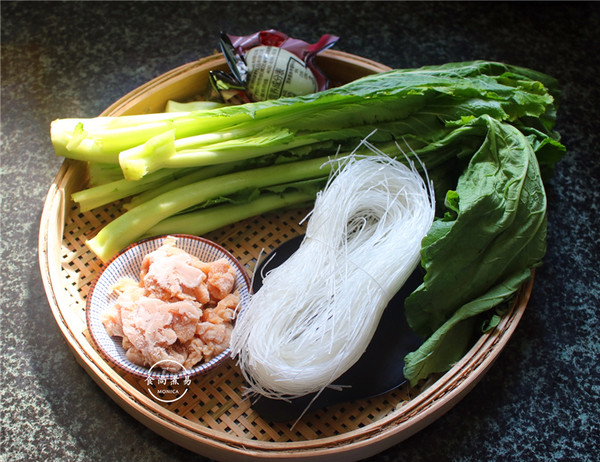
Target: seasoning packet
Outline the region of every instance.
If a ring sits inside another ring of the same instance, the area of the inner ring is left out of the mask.
[[[326,33],[314,44],[290,37],[281,32],[272,29],[245,36],[237,36],[221,33],[220,46],[231,72],[213,71],[209,72],[210,88],[209,99],[231,104],[236,104],[308,94],[326,89],[330,81],[314,62],[314,57],[321,52],[333,46],[340,38]]]

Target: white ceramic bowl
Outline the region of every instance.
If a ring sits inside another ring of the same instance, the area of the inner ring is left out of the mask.
[[[112,258],[102,269],[93,282],[86,301],[86,317],[88,329],[96,348],[113,364],[128,373],[145,378],[160,377],[170,379],[176,379],[190,377],[208,372],[225,361],[230,355],[230,347],[209,361],[198,364],[190,370],[182,370],[176,373],[169,373],[157,367],[146,368],[133,363],[126,357],[121,338],[109,336],[101,320],[101,316],[116,301],[117,295],[110,290],[122,277],[129,277],[139,281],[140,270],[144,256],[160,247],[167,236],[156,236],[132,244]],[[239,292],[241,305],[240,310],[247,305],[250,295],[250,280],[244,268],[234,256],[221,246],[209,240],[197,236],[177,234],[173,234],[177,239],[177,247],[183,250],[205,262],[210,262],[223,257],[227,258],[236,271],[235,289]]]

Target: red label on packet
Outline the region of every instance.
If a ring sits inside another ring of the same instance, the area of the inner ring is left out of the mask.
[[[213,97],[217,96],[224,102],[234,104],[308,94],[327,89],[329,80],[314,62],[314,57],[320,52],[333,46],[339,38],[330,34],[323,35],[317,43],[311,44],[301,40],[295,39],[275,30],[266,30],[247,36],[237,36],[221,33],[220,45],[233,74],[228,74],[217,71],[210,74]]]

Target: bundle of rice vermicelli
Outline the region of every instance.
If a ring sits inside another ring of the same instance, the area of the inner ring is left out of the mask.
[[[375,154],[364,156],[352,155],[341,159],[327,186],[318,196],[307,223],[306,235],[299,248],[289,259],[266,275],[261,288],[253,295],[249,304],[239,317],[232,333],[231,347],[251,391],[271,398],[289,399],[320,391],[329,386],[358,360],[369,344],[385,307],[411,274],[419,261],[421,241],[430,228],[434,215],[433,185],[422,179],[412,162],[407,166],[368,145]]]

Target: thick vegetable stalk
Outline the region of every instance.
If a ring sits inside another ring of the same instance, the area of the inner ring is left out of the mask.
[[[332,167],[327,158],[318,158],[287,164],[277,165],[227,174],[202,180],[167,192],[136,207],[126,212],[108,224],[93,238],[86,243],[98,257],[105,261],[109,260],[117,252],[139,238],[160,221],[196,205],[220,196],[225,196],[246,189],[252,189],[288,183],[314,178],[326,177]]]
[[[295,142],[290,144],[294,135],[288,130],[282,129],[265,131],[247,138],[235,139],[224,138],[218,142],[207,146],[202,145],[177,151],[174,130],[156,136],[140,146],[121,152],[119,159],[120,164],[125,177],[130,180],[140,180],[148,174],[164,168],[178,168],[197,167],[236,162],[277,152],[281,150],[282,144],[287,144],[288,148],[296,148],[308,143]]]
[[[311,205],[319,189],[324,185],[325,181],[319,181],[314,188],[306,189],[296,189],[288,188],[280,193],[272,192],[261,192],[258,197],[248,201],[221,204],[191,212],[180,214],[164,219],[149,229],[143,237],[149,237],[158,235],[183,233],[184,234],[200,235],[247,218],[283,209],[289,209],[293,207],[307,207]]]
[[[222,175],[236,171],[240,171],[245,170],[239,164],[231,163],[196,169],[173,169],[182,174],[170,181],[145,190],[137,194],[128,202],[122,206],[127,210],[129,210],[160,195],[172,190],[195,183],[202,180]],[[134,184],[143,181],[146,177],[138,181],[128,181]],[[160,170],[158,173],[164,170]]]
[[[195,119],[190,119],[189,113],[159,113],[152,114],[112,117],[100,117],[84,119],[57,119],[51,123],[51,138],[56,154],[66,157],[75,159],[105,163],[118,163],[118,155],[121,151],[141,144],[158,134],[178,127],[180,133],[189,133],[179,128],[186,123],[190,125],[190,120],[195,123]]]
[[[180,174],[184,174],[178,169],[164,169],[148,175],[139,181],[130,181],[122,178],[85,189],[72,194],[73,201],[79,204],[80,210],[83,212],[91,210],[95,208],[127,197],[141,193],[171,182]]]
[[[255,135],[243,138],[231,139],[208,145],[177,150],[176,145],[177,141],[173,137],[173,131],[161,134],[139,147],[122,152],[119,157],[121,167],[126,178],[130,180],[138,180],[162,168],[190,168],[251,160],[256,158],[278,153],[283,149],[291,151],[306,147],[311,151],[324,143],[337,143],[346,150],[359,144],[361,140],[373,133],[373,128],[367,125],[330,131],[295,133],[287,129],[273,129],[265,130]],[[405,124],[392,122],[380,124],[374,137],[380,141],[396,140],[404,132]]]

